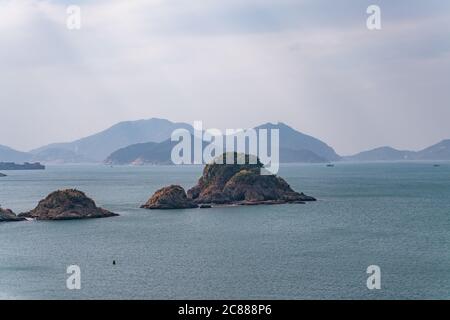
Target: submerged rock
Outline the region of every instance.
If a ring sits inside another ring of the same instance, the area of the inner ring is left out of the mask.
[[[19,217],[32,218],[39,220],[67,220],[76,219],[99,218],[118,216],[118,215],[102,208],[97,207],[94,201],[79,190],[71,189],[59,190],[48,195],[45,199],[41,200],[36,208],[28,212],[20,214]]]
[[[185,191],[181,186],[177,185],[173,185],[157,190],[152,197],[148,200],[146,204],[142,205],[141,208],[150,209],[178,209],[195,208],[199,206],[192,201],[193,200],[188,198]]]
[[[16,216],[12,210],[8,209],[4,209],[0,207],[0,222],[9,222],[22,221],[26,219],[19,217]]]

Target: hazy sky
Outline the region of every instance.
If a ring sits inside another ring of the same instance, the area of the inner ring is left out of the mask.
[[[250,127],[261,123],[282,121],[303,132],[322,139],[343,155],[384,145],[405,149],[419,149],[450,137],[450,0],[381,0],[375,1],[351,0],[140,0],[76,1],[0,0],[0,143],[25,151],[47,143],[73,140],[99,131],[119,121],[156,117],[187,122],[202,120],[207,127],[231,128]],[[69,4],[80,5],[82,12],[82,30],[67,30],[66,25],[66,9]],[[370,31],[366,28],[367,8],[371,3],[381,6],[382,31]]]

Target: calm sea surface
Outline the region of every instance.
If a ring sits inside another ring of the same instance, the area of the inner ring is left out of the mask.
[[[157,188],[171,184],[180,184],[185,187],[193,186],[201,173],[201,167],[124,167],[92,166],[50,166],[44,171],[7,171],[8,176],[0,179],[0,204],[18,213],[34,208],[38,201],[54,190],[62,188],[78,188],[94,198],[98,205],[120,214],[120,217],[77,221],[0,223],[0,299],[35,298],[53,299],[94,298],[205,299],[302,299],[307,298],[330,299],[364,298],[377,299],[450,298],[450,162],[434,168],[431,163],[410,163],[338,164],[332,169],[321,165],[291,165],[282,167],[280,174],[297,190],[319,198],[318,202],[301,205],[258,206],[164,211],[149,211],[139,208]],[[369,291],[366,286],[366,270],[369,265],[378,265],[381,269],[382,290]],[[81,267],[81,290],[66,290],[66,267],[75,264]]]

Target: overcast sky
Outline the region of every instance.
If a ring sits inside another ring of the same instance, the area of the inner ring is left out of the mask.
[[[140,0],[76,1],[0,0],[0,143],[22,150],[28,150],[52,142],[70,141],[102,130],[119,121],[156,117],[191,123],[201,119],[206,127],[232,128],[251,127],[266,122],[284,122],[300,131],[322,139],[343,155],[385,145],[403,149],[419,149],[450,137],[450,0],[398,0],[394,1],[334,0]],[[80,5],[82,12],[81,30],[68,30],[66,26],[66,9],[69,4]],[[371,3],[381,6],[382,30],[370,31],[366,28],[367,8]]]

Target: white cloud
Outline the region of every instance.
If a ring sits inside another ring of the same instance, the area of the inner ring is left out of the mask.
[[[421,15],[392,17],[399,7],[382,6],[384,20],[382,32],[374,33],[365,29],[365,5],[347,5],[330,11],[329,2],[317,1],[236,1],[162,1],[84,1],[80,4],[82,11],[82,30],[76,31],[66,30],[66,2],[26,0],[1,2],[0,7],[0,42],[5,50],[0,50],[0,111],[2,122],[0,129],[0,143],[27,150],[49,142],[69,140],[93,133],[122,120],[155,117],[164,117],[179,121],[203,120],[207,126],[228,127],[246,127],[269,121],[284,121],[302,131],[321,138],[344,154],[386,144],[404,148],[418,148],[450,136],[445,120],[450,116],[448,87],[450,70],[448,29],[450,20],[444,11],[436,10]]]

